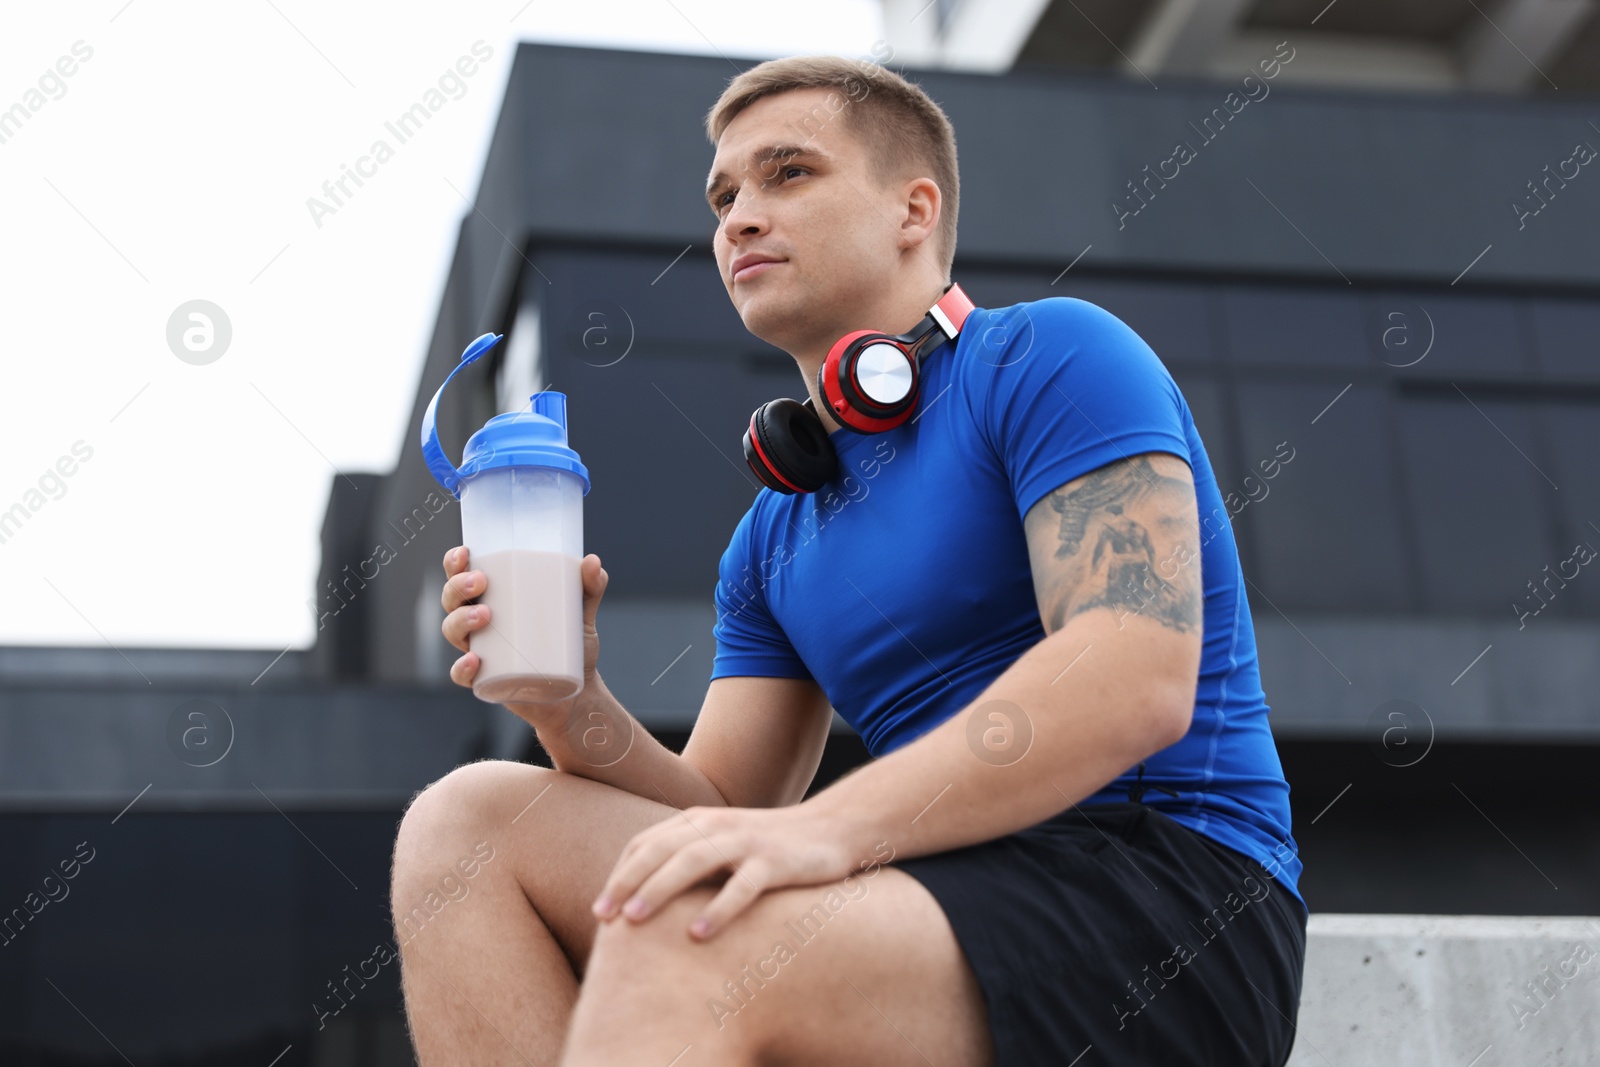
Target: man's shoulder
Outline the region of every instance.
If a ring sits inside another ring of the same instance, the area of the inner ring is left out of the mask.
[[[793,520],[793,510],[797,500],[804,499],[805,495],[784,494],[763,485],[759,489],[734,528],[730,541],[739,544],[743,550],[755,557],[771,550],[775,532]]]
[[[1052,295],[993,308],[976,308],[980,327],[999,322],[1031,323],[1037,328],[1070,329],[1076,326],[1100,326],[1121,322],[1111,312],[1088,300],[1064,295]]]
[[[749,506],[740,517],[730,532],[728,550],[734,552],[747,551],[750,543],[757,510],[763,499],[772,491],[763,486]]]
[[[1107,359],[1127,369],[1143,364],[1146,372],[1164,373],[1164,365],[1143,339],[1114,313],[1090,301],[1075,297],[1055,295],[998,307],[976,309],[970,325],[976,327],[967,343],[974,358],[964,361],[972,374],[1029,380],[1061,370],[1075,370],[1098,381]]]

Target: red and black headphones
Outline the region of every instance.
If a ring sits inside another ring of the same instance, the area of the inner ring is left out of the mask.
[[[834,343],[818,372],[818,390],[843,428],[862,434],[879,434],[903,424],[912,414],[920,393],[920,366],[925,357],[947,340],[954,341],[975,305],[954,282],[912,331],[897,336],[871,330],[852,331]],[[742,441],[746,462],[764,485],[782,494],[813,493],[834,477],[838,466],[837,454],[810,397],[802,403],[786,398],[770,401],[755,411]]]

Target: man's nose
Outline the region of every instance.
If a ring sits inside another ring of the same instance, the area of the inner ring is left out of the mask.
[[[758,195],[754,195],[748,190],[740,189],[723,221],[723,233],[731,239],[760,233],[767,227],[766,214]]]

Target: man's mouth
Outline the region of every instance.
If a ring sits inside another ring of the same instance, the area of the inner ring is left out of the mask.
[[[749,281],[786,261],[780,260],[759,260],[736,268],[731,277],[733,282]]]
[[[744,268],[734,276],[734,282],[747,281],[764,273],[769,269],[780,265],[781,261],[764,261]]]

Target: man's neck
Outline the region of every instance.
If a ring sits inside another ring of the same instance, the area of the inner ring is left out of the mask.
[[[814,410],[818,413],[825,428],[830,433],[843,428],[842,424],[835,418],[825,396],[818,393],[816,367],[812,367],[805,377],[808,392],[812,399]]]

